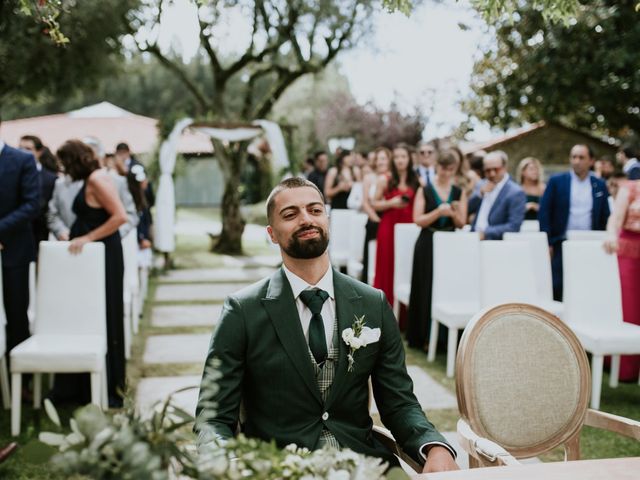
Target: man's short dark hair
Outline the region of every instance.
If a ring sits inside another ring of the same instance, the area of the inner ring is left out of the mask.
[[[595,158],[595,154],[594,150],[591,145],[585,144],[577,144],[573,146],[581,146],[586,148],[588,152],[590,158]]]
[[[272,220],[275,207],[275,197],[283,191],[296,188],[309,187],[315,189],[318,193],[323,203],[324,203],[324,196],[320,190],[315,184],[304,178],[300,177],[291,177],[281,181],[278,185],[276,185],[269,195],[267,201],[267,217],[270,225]]]
[[[633,145],[629,144],[624,144],[620,149],[628,159],[635,158],[638,156],[636,148]]]
[[[126,152],[130,152],[130,149],[127,143],[122,142],[116,145],[116,152],[121,152],[119,151]]]
[[[20,140],[31,141],[34,145],[35,149],[38,151],[42,150],[43,146],[43,144],[40,138],[36,136],[32,135],[23,135]]]
[[[314,161],[317,161],[320,156],[322,155],[326,155],[326,152],[322,150],[318,151],[316,151],[313,156]]]

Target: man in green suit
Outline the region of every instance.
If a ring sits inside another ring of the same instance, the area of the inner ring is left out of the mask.
[[[391,431],[401,448],[429,472],[457,469],[454,451],[426,418],[414,395],[412,382],[406,371],[403,346],[396,321],[383,293],[332,269],[327,251],[329,224],[322,195],[315,185],[303,178],[289,178],[274,188],[267,202],[268,232],[273,242],[280,246],[284,266],[269,277],[226,298],[219,323],[213,335],[207,362],[215,358],[219,361],[218,391],[210,398],[202,387],[197,410],[196,430],[201,443],[234,436],[239,423],[241,404],[245,413],[241,428],[246,435],[269,441],[274,439],[280,447],[293,443],[312,450],[327,445],[346,448],[396,464],[396,458],[372,436],[372,420],[369,414],[369,376],[382,421]],[[210,409],[211,400],[217,405]]]

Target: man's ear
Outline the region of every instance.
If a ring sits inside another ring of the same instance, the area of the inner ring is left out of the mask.
[[[267,232],[273,244],[278,244],[278,242],[274,235],[272,227],[270,225],[266,227],[267,231]]]

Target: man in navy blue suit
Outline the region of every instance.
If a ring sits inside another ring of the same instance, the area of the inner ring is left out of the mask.
[[[508,157],[504,151],[493,151],[486,155],[483,161],[483,166],[485,178],[479,185],[478,191],[469,199],[469,209],[470,213],[477,212],[472,225],[472,231],[478,231],[481,239],[494,240],[500,240],[505,232],[518,232],[525,216],[526,195],[520,186],[512,180],[507,172]]]
[[[538,216],[541,230],[547,233],[549,242],[553,277],[553,294],[555,300],[562,301],[562,243],[566,238],[567,230],[606,230],[606,225],[609,214],[608,194],[606,183],[594,175],[591,170],[595,161],[593,150],[588,145],[578,144],[571,149],[570,156],[571,170],[551,177],[541,200]]]
[[[616,157],[623,171],[629,180],[636,180],[640,179],[640,162],[637,157],[638,156],[634,147],[630,145],[623,145],[616,154]]]
[[[2,257],[3,295],[7,321],[6,330],[7,356],[10,349],[29,337],[27,309],[29,302],[29,263],[35,260],[35,245],[32,228],[32,222],[38,214],[39,210],[40,189],[38,173],[34,156],[29,153],[7,146],[0,140],[0,250]]]

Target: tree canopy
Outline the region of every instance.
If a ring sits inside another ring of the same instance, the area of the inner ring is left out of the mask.
[[[541,12],[524,2],[515,12],[518,20],[514,22],[505,19],[496,25],[496,46],[485,53],[475,65],[472,80],[473,97],[464,105],[467,111],[478,118],[498,127],[504,128],[542,119],[561,121],[574,126],[598,130],[615,135],[624,135],[629,130],[640,131],[640,62],[637,49],[640,44],[640,22],[635,11],[636,0],[595,0],[583,6],[575,20],[568,25],[546,23]]]

